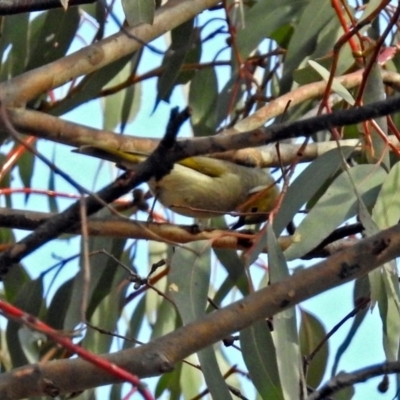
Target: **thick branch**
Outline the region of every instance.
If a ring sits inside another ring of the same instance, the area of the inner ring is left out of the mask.
[[[249,326],[259,319],[272,316],[307,299],[327,290],[363,276],[386,262],[400,256],[400,226],[396,225],[372,237],[363,240],[352,247],[336,254],[313,267],[302,270],[285,280],[278,282],[224,308],[213,312],[203,318],[140,347],[105,355],[104,357],[142,378],[161,374],[170,371],[176,362],[228,336]],[[62,393],[82,390],[115,382],[114,378],[83,360],[62,360],[26,366],[0,376],[0,399],[7,400],[43,395],[43,385],[46,379],[53,383]]]
[[[0,3],[0,15],[9,15],[27,12],[40,11],[62,7],[60,0],[2,0]],[[84,4],[90,4],[95,2],[97,0],[69,0],[68,5],[69,7]]]
[[[174,154],[170,156],[170,160],[174,162],[187,157],[221,152],[249,147],[255,147],[281,140],[307,136],[322,130],[347,125],[352,125],[370,119],[391,114],[400,110],[400,97],[393,97],[386,100],[370,104],[366,106],[344,110],[340,110],[335,112],[289,123],[280,124],[265,128],[259,128],[252,131],[240,133],[233,129],[211,137],[188,139],[178,141],[174,149]],[[14,123],[16,128],[54,141],[77,146],[96,143],[107,147],[129,151],[143,151],[148,152],[159,142],[148,139],[144,140],[136,137],[130,137],[113,134],[109,132],[96,130],[79,124],[63,121],[55,117],[36,112],[17,109],[9,110],[10,120]]]
[[[129,37],[122,31],[51,63],[22,74],[0,85],[0,99],[8,106],[15,105],[20,106],[35,98],[41,94],[67,83],[80,76],[88,74],[99,69],[124,56],[132,53],[142,47],[143,42],[147,43],[194,17],[203,11],[217,4],[220,0],[170,0],[156,11],[154,20],[152,25],[142,24],[136,27],[126,28],[131,36]],[[141,43],[134,39],[134,37],[140,38]]]

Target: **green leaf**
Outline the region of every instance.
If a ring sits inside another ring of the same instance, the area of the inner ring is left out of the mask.
[[[243,262],[235,250],[227,249],[215,249],[213,250],[219,261],[226,270],[229,276],[230,286],[229,290],[234,286],[238,288],[243,295],[249,294],[249,288],[247,276],[245,272],[245,267]],[[215,298],[219,299],[217,303],[221,303],[224,297],[220,291],[224,285],[223,283],[219,289]],[[228,292],[223,292],[226,294]]]
[[[32,364],[40,361],[40,349],[38,343],[46,340],[46,336],[42,333],[29,329],[25,326],[21,326],[18,332],[18,339],[21,344],[21,347],[24,353],[27,358],[28,362]]]
[[[248,10],[246,10],[245,15],[244,29],[240,29],[237,33],[236,38],[236,44],[240,52],[242,59],[247,58],[250,53],[267,37],[272,36],[274,32],[284,26],[289,24],[294,21],[297,16],[307,3],[307,0],[259,0]]]
[[[263,400],[268,400],[272,399],[277,400],[284,400],[281,382],[279,376],[277,360],[277,355],[270,331],[265,320],[261,320],[240,332],[240,342],[243,358],[249,373],[250,378]]]
[[[343,100],[345,100],[348,104],[353,105],[355,104],[355,101],[353,97],[350,93],[338,80],[334,78],[332,82],[332,90],[338,94]],[[321,77],[327,82],[329,79],[330,75],[330,71],[329,71],[321,65],[312,60],[308,60],[308,64],[316,71],[320,74]]]
[[[98,305],[110,292],[114,288],[115,282],[114,283],[115,277],[119,275],[119,271],[123,271],[126,278],[127,277],[127,273],[122,267],[118,266],[114,260],[105,254],[100,254],[91,258],[92,265],[96,266],[96,271],[92,271],[97,275],[92,274],[91,284],[93,289],[86,313],[86,318],[90,319],[92,314]],[[112,256],[126,265],[130,265],[128,257],[123,258],[123,250],[126,243],[126,239],[115,238],[111,240],[108,238],[100,238],[90,239],[91,245],[90,251],[101,249],[107,250]]]
[[[349,386],[342,389],[338,392],[333,395],[333,399],[336,400],[351,400],[353,397],[355,393],[355,391],[354,386]],[[340,372],[338,375],[338,376],[342,374],[344,372]]]
[[[158,325],[157,329],[164,326],[160,331],[157,330],[159,336],[175,328],[176,324],[175,317],[175,311],[169,302],[161,308],[161,304],[166,300],[161,298],[157,292],[153,290],[146,290],[146,315],[149,323]],[[148,246],[149,262],[149,268],[148,273],[151,273],[151,266],[157,264],[160,260],[164,260],[168,258],[168,248],[166,244],[154,241],[151,241]],[[167,278],[163,278],[155,284],[156,289],[164,293],[167,287]],[[167,327],[170,327],[170,330],[166,331]]]
[[[310,313],[300,308],[301,316],[301,320],[299,336],[301,351],[303,357],[308,357],[322,341],[326,336],[326,331],[323,325],[319,319]],[[306,380],[308,386],[315,388],[320,384],[324,375],[327,365],[329,353],[328,343],[325,343],[318,351],[310,362],[307,368]]]
[[[160,76],[157,82],[157,97],[155,107],[155,109],[161,100],[168,102],[173,89],[177,83],[177,81],[181,67],[184,62],[194,37],[193,35],[194,27],[194,21],[193,19],[183,23],[171,31],[172,38],[172,42],[170,47],[165,54],[162,64],[163,72]]]
[[[310,0],[302,10],[301,14],[298,21],[294,27],[294,32],[291,38],[289,46],[287,49],[283,70],[283,75],[280,84],[282,94],[290,91],[293,80],[293,71],[303,65],[306,60],[314,51],[317,45],[320,32],[331,20],[337,20],[335,12],[331,5],[330,0]]]
[[[319,157],[308,166],[290,185],[277,215],[274,220],[274,230],[277,237],[290,222],[303,205],[309,201],[314,196],[327,180],[337,173],[342,166],[342,160],[350,156],[355,148],[347,146],[340,149],[335,149],[331,150]]]
[[[123,132],[127,123],[133,120],[139,109],[140,103],[140,85],[130,85],[124,89],[103,98],[103,125],[104,129],[112,131],[116,128],[118,124],[121,124],[121,132]],[[134,58],[119,71],[107,84],[103,89],[106,89],[120,85],[127,81],[128,78],[136,73],[137,62],[140,57],[135,54]]]
[[[397,270],[395,261],[387,262],[381,269],[376,270],[369,274],[371,289],[371,300],[372,304],[378,303],[380,314],[382,319],[384,336],[383,341],[385,351],[388,362],[397,359],[400,342],[400,296],[398,282]],[[372,217],[379,229],[384,229],[397,224],[400,217],[400,210],[397,191],[400,172],[400,164],[396,163],[390,171],[381,189],[377,200],[372,212]]]
[[[151,338],[155,338],[160,337],[175,330],[180,326],[181,326],[181,322],[178,316],[175,308],[170,301],[164,299],[155,311],[155,321],[153,327]]]
[[[115,276],[112,280],[112,286],[108,293],[98,304],[95,310],[90,316],[90,322],[96,327],[98,327],[108,332],[114,332],[117,327],[117,323],[121,315],[122,306],[125,297],[126,285],[121,289],[120,285],[126,277],[126,272],[121,268],[117,268]],[[113,340],[113,335],[108,335],[91,328],[87,329],[85,337],[82,342],[82,347],[83,347],[97,354],[108,353]]]
[[[400,180],[400,163],[396,163],[391,169],[384,182],[379,193],[377,200],[372,212],[372,217],[380,229],[385,229],[397,224],[400,217],[400,205],[398,199],[398,183]]]
[[[213,399],[224,399],[231,400],[232,397],[229,391],[226,383],[220,371],[215,352],[212,346],[211,346],[197,352],[201,367],[201,370],[204,375],[207,387]]]
[[[353,185],[349,178],[347,170],[337,177],[307,216],[304,219],[296,231],[292,245],[285,251],[285,255],[288,260],[296,259],[301,257],[314,248],[340,225],[353,216],[357,214],[358,208],[358,204],[357,197],[353,189]],[[386,175],[383,169],[373,165],[359,165],[350,169],[349,173],[360,195],[367,207],[371,207],[375,203],[377,195],[381,185],[385,179]]]
[[[272,334],[274,341],[280,379],[282,385],[282,389],[285,395],[285,399],[289,400],[298,397],[299,391],[299,387],[305,387],[300,381],[304,380],[302,376],[302,363],[300,354],[299,341],[297,330],[296,315],[294,306],[274,316],[273,322],[274,330]],[[267,237],[269,276],[271,284],[284,280],[290,275],[285,258],[275,236],[272,225],[268,223],[267,230]]]
[[[192,125],[195,136],[206,136],[215,134],[217,126],[217,111],[218,85],[216,73],[214,68],[206,68],[196,72],[190,84],[189,99],[189,104],[192,111],[191,116]]]
[[[176,248],[171,261],[171,271],[169,275],[169,280],[170,296],[176,305],[183,322],[187,324],[204,315],[206,306],[209,287],[211,259],[210,258],[211,250],[209,241],[201,241],[192,243],[189,247],[192,251],[182,248]],[[198,355],[206,383],[212,397],[216,399],[231,399],[230,394],[219,368],[212,346],[199,351]]]
[[[142,326],[145,321],[145,297],[142,297],[139,301],[130,319],[126,334],[125,336],[134,340],[138,337],[140,330]],[[135,347],[137,343],[126,340],[123,346],[124,349],[132,347]]]
[[[82,312],[84,312],[88,321],[96,309],[102,301],[108,295],[115,284],[114,279],[115,275],[122,269],[115,261],[106,254],[94,254],[90,259],[90,281],[89,286],[86,282],[84,269],[83,266],[75,277],[71,299],[64,322],[64,329],[73,329],[82,319]],[[102,249],[107,251],[116,258],[120,259],[126,240],[116,238],[111,240],[105,237],[93,237],[89,239],[89,252]],[[84,304],[84,298],[87,294],[87,310],[82,310],[82,304]],[[111,212],[103,209],[99,216],[108,216]],[[124,271],[125,276],[128,274]],[[84,261],[81,261],[82,266]]]
[[[31,279],[29,275],[21,264],[15,264],[5,276],[3,282],[4,287],[4,291],[6,295],[6,300],[9,302],[14,304],[16,298],[19,292],[24,285],[25,284],[31,281]]]
[[[23,14],[6,16],[2,22],[0,40],[0,60],[2,60],[7,49],[9,49],[6,62],[2,62],[0,70],[0,81],[5,81],[23,72],[27,61],[28,53],[28,35],[29,13],[25,13]]]
[[[171,373],[165,374],[161,376],[157,384],[155,391],[155,395],[156,399],[162,396],[165,390],[169,390],[170,394],[168,398],[170,400],[180,400],[181,391],[180,380],[182,372],[182,362],[179,362]]]
[[[64,319],[66,315],[71,297],[72,293],[73,285],[74,282],[72,278],[63,283],[57,290],[53,297],[47,312],[46,316],[45,321],[48,325],[55,329],[62,330],[64,325]]]
[[[169,276],[169,284],[170,296],[176,305],[180,315],[184,324],[186,324],[205,314],[205,309],[207,302],[210,274],[210,243],[206,241],[194,242],[189,246],[190,250],[186,248],[176,248],[171,261],[171,270]]]
[[[215,100],[212,98],[208,99],[211,103],[216,101],[218,105],[217,110],[217,116],[216,125],[219,126],[222,122],[235,114],[235,111],[240,103],[244,92],[244,85],[241,84],[241,81],[237,73],[235,72],[228,81],[220,93]]]
[[[60,58],[66,54],[72,42],[76,35],[79,25],[80,19],[78,7],[71,7],[66,11],[60,8],[50,10],[40,15],[32,21],[31,26],[32,33],[29,45],[29,60],[25,70],[30,70],[41,66],[47,64]],[[40,20],[44,17],[44,21]]]
[[[26,282],[21,288],[13,304],[14,306],[31,315],[38,316],[40,310],[43,304],[43,283],[41,278],[39,278],[34,280]],[[18,332],[21,327],[21,321],[9,320],[6,330],[6,334],[7,346],[12,362],[14,368],[25,365],[28,361],[21,346],[20,341],[15,339],[18,337]]]
[[[84,103],[96,97],[104,86],[115,76],[117,75],[132,58],[131,53],[102,68],[84,77],[69,95],[55,106],[51,108],[50,113],[57,116],[64,114]]]
[[[129,26],[134,26],[142,23],[147,24],[152,24],[154,19],[155,5],[154,1],[150,0],[122,0],[121,2],[125,16],[128,22]]]
[[[389,150],[388,145],[375,128],[371,124],[366,122],[369,127],[369,132],[365,132],[364,124],[358,124],[363,133],[361,138],[365,146],[369,146],[365,150],[368,162],[373,164],[380,163],[388,171],[390,168]],[[386,99],[385,88],[382,79],[380,66],[374,63],[372,68],[367,77],[363,98],[364,104],[368,104]],[[374,118],[376,123],[384,135],[387,136],[388,134],[387,117],[381,117],[379,118]],[[370,143],[366,143],[366,135],[369,135],[369,139]]]

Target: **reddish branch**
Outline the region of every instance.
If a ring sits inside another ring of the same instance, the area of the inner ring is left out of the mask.
[[[73,344],[72,340],[56,331],[33,316],[22,311],[16,307],[4,301],[0,300],[0,310],[7,318],[11,318],[32,329],[41,332],[73,353],[78,355],[83,359],[102,369],[120,380],[129,382],[138,388],[144,399],[149,400],[153,400],[152,396],[138,378],[125,370],[99,356],[89,352],[80,346]],[[59,394],[59,390],[56,384],[52,381],[47,379],[42,381],[42,385],[44,394],[51,395],[52,398]]]

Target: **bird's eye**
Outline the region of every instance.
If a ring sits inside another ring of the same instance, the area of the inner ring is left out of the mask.
[[[255,213],[259,210],[258,209],[257,207],[253,207],[251,210],[251,212]]]

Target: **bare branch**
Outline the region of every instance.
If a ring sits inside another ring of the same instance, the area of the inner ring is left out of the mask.
[[[326,384],[318,390],[314,391],[306,400],[322,400],[335,393],[345,388],[353,385],[357,383],[364,382],[371,378],[378,376],[396,373],[400,373],[400,362],[386,362],[388,363],[378,364],[348,373],[341,373],[334,377]]]
[[[9,15],[27,12],[40,11],[63,7],[60,0],[2,0],[0,3],[0,15]],[[97,0],[69,0],[68,6],[76,6],[78,5],[95,3]]]

